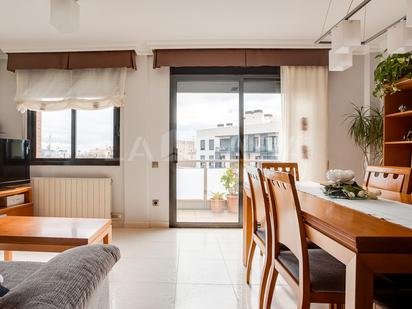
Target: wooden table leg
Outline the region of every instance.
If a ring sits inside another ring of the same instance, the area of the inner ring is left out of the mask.
[[[106,244],[110,244],[112,241],[112,227],[110,226],[108,230],[106,235],[103,238],[103,243]]]
[[[251,199],[246,190],[244,190],[243,197],[243,263],[246,268],[247,264],[247,261],[250,249],[251,242],[252,238],[252,217],[251,212],[252,210]]]
[[[346,286],[345,305],[345,309],[373,309],[373,272],[363,263],[360,255],[356,255],[346,266]]]
[[[12,261],[13,256],[13,252],[11,251],[6,251],[5,249],[4,254],[4,261]]]

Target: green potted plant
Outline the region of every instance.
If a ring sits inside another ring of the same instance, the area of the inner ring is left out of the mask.
[[[412,53],[410,52],[405,53],[401,54],[394,54],[390,55],[385,58],[385,52],[376,56],[377,59],[381,59],[381,61],[377,66],[374,73],[375,84],[375,88],[373,92],[373,96],[380,98],[384,97],[386,95],[395,93],[401,90],[397,86],[398,81],[403,78],[412,78]]]
[[[383,147],[383,114],[380,109],[374,108],[359,107],[353,104],[353,112],[346,116],[345,121],[349,123],[348,134],[354,141],[354,142],[361,150],[364,157],[364,161],[367,166],[372,164],[381,165],[382,161]]]
[[[230,167],[226,171],[224,175],[222,176],[220,180],[227,192],[226,199],[227,199],[228,211],[231,213],[238,213],[239,205],[239,194],[238,196],[239,188],[239,184],[238,169]]]
[[[213,213],[221,213],[224,211],[226,202],[224,198],[224,193],[222,192],[215,192],[213,193],[212,194],[211,201],[210,206],[211,204],[211,209]]]

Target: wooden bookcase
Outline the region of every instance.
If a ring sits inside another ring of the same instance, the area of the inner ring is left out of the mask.
[[[5,214],[9,216],[33,216],[33,207],[32,192],[32,188],[27,186],[21,186],[23,187],[18,187],[10,189],[0,189],[0,197],[5,197],[20,194],[24,194],[25,198],[24,203],[8,207],[0,207],[0,216]]]
[[[383,154],[384,158],[383,162],[385,166],[391,166],[412,167],[412,141],[404,141],[403,136],[407,134],[409,130],[412,130],[412,79],[401,79],[396,85],[402,90],[394,94],[385,96],[384,101],[384,143]],[[407,107],[407,111],[403,112],[398,111],[401,105],[405,105]],[[412,183],[410,183],[408,192],[411,192],[412,188]]]

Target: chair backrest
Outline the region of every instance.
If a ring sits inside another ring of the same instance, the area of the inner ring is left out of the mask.
[[[366,171],[364,183],[365,187],[369,187],[384,190],[402,193],[408,193],[408,189],[411,172],[411,168],[407,167],[378,166],[368,166]]]
[[[272,169],[276,171],[286,172],[291,173],[294,177],[296,181],[299,181],[299,176],[298,163],[294,162],[262,162],[262,169]]]
[[[252,213],[254,229],[256,230],[259,223],[265,224],[269,228],[271,227],[270,220],[270,208],[269,201],[268,197],[266,193],[264,179],[263,174],[261,169],[253,167],[248,167],[247,172],[249,181],[252,200]]]
[[[279,248],[281,243],[289,248],[299,261],[299,271],[300,282],[308,282],[309,272],[308,251],[302,213],[300,206],[293,176],[289,173],[273,171],[274,170],[265,170],[265,177],[267,184],[270,198],[274,224],[275,259],[279,256]]]

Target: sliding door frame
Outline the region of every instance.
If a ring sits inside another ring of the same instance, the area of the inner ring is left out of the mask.
[[[170,132],[169,139],[170,149],[169,172],[169,222],[170,227],[203,228],[241,228],[243,225],[243,194],[244,170],[244,84],[245,80],[250,80],[254,79],[261,80],[273,80],[275,83],[279,78],[279,74],[243,74],[171,74],[170,79],[170,107],[169,114]],[[229,222],[177,222],[177,196],[176,192],[177,184],[177,164],[178,160],[177,155],[177,84],[182,81],[229,81],[238,82],[239,88],[238,92],[239,96],[239,150],[239,215],[237,223]],[[269,72],[275,68],[266,68]]]

